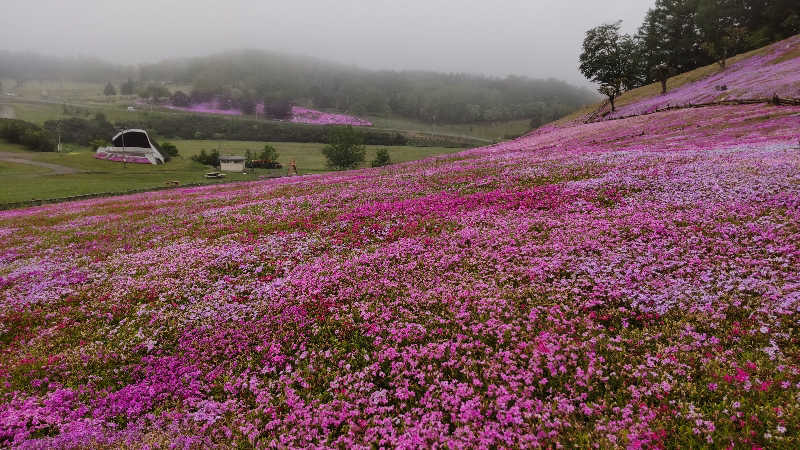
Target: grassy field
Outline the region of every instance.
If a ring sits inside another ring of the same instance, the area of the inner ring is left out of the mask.
[[[0,161],[0,177],[3,186],[0,190],[0,205],[11,203],[53,199],[85,194],[112,193],[164,187],[169,181],[177,181],[182,185],[198,183],[209,184],[221,181],[205,179],[204,174],[214,169],[192,161],[190,157],[203,149],[210,150],[219,148],[224,155],[243,155],[247,149],[256,152],[261,150],[265,143],[242,141],[204,141],[182,140],[174,141],[182,155],[161,166],[129,164],[124,168],[122,164],[95,159],[90,149],[67,145],[63,153],[35,153],[0,140],[0,152],[13,152],[17,156],[76,169],[81,173],[69,174],[53,174],[51,170],[36,166]],[[272,143],[280,154],[279,161],[286,167],[289,161],[294,159],[301,174],[329,172],[321,152],[323,144]],[[457,151],[459,149],[427,147],[386,147],[394,162],[403,162]],[[254,180],[267,176],[285,175],[285,170],[255,169],[245,174],[229,173],[224,182]],[[379,147],[368,146],[366,167]]]
[[[470,124],[430,124],[400,117],[384,117],[366,116],[376,127],[381,128],[447,134],[472,137],[494,141],[507,139],[512,136],[520,136],[529,130],[530,119],[495,122],[485,122]]]
[[[273,142],[269,143],[279,152],[278,161],[286,167],[291,160],[295,160],[299,171],[303,173],[316,173],[327,172],[326,161],[320,150],[326,145],[317,143],[299,143]],[[239,155],[244,156],[247,149],[256,154],[261,151],[265,144],[264,142],[246,141],[179,140],[171,140],[179,149],[182,158],[187,159],[203,150],[210,151],[217,148],[224,155]],[[393,162],[403,162],[421,159],[432,156],[460,151],[460,149],[437,147],[382,146],[367,146],[366,159],[366,167],[375,156],[376,151],[382,148],[387,149]]]

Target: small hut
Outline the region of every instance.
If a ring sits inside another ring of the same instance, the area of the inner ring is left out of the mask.
[[[230,172],[243,172],[245,169],[246,158],[241,156],[219,156],[220,166],[220,170]]]

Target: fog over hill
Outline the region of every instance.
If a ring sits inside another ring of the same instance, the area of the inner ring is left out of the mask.
[[[24,2],[5,2],[0,8],[0,49],[32,51],[51,55],[97,57],[123,64],[151,62],[166,58],[200,56],[241,48],[266,49],[311,56],[377,70],[427,70],[504,76],[510,74],[542,78],[552,77],[575,83],[586,84],[575,67],[584,31],[599,22],[623,19],[626,30],[634,32],[651,3],[638,0],[620,0],[604,3],[586,0],[564,2],[501,0],[491,2],[428,0],[410,0],[405,2],[344,0],[340,1],[308,0],[303,2],[231,0],[223,4],[206,0],[111,2],[99,0],[75,0],[68,2],[32,0]]]

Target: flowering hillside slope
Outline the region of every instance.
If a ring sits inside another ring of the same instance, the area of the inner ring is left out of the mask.
[[[694,109],[539,131],[521,139],[454,155],[377,169],[231,185],[182,189],[0,212],[0,445],[27,448],[95,446],[276,446],[525,447],[558,443],[571,446],[799,446],[800,398],[800,107],[749,106]]]
[[[800,34],[774,44],[762,52],[736,62],[716,74],[671,90],[664,95],[653,96],[621,107],[606,118],[615,118],[651,112],[669,106],[680,106],[729,100],[770,98],[774,95],[785,98],[800,98]]]

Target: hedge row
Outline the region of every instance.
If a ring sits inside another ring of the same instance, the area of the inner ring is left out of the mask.
[[[43,152],[52,152],[56,150],[56,146],[53,138],[47,131],[36,125],[31,123],[16,119],[0,119],[0,137],[11,143],[21,145],[31,150]]]
[[[126,127],[133,128],[141,128],[160,136],[187,139],[194,139],[237,140],[283,142],[309,142],[326,143],[330,126],[307,125],[299,124],[207,116],[162,116],[149,118],[137,121],[126,122]],[[407,139],[399,133],[366,129],[362,129],[366,143],[373,145],[406,145]]]

